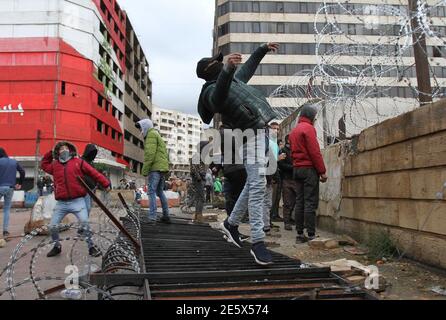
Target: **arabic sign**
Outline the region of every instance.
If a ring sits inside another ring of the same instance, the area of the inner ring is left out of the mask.
[[[24,110],[22,106],[22,103],[18,103],[20,104],[16,107],[18,108],[13,108],[12,104],[6,105],[2,108],[0,106],[0,113],[20,113],[21,116],[23,116],[25,111]]]

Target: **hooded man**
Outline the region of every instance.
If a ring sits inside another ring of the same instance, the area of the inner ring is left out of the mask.
[[[307,104],[302,107],[298,124],[290,135],[290,139],[294,170],[294,178],[297,182],[296,217],[297,243],[303,243],[316,239],[316,214],[319,204],[319,188],[320,182],[324,183],[327,182],[326,169],[321,152],[316,130],[314,126],[318,112],[315,105]],[[304,232],[306,228],[308,235],[306,238]]]
[[[91,166],[93,166],[93,163],[98,153],[98,150],[95,144],[88,144],[86,147],[82,157],[83,160]],[[97,184],[90,176],[86,175],[83,178],[83,179],[92,191],[95,191],[97,188]],[[85,198],[86,203],[89,216],[90,216],[92,205],[92,200],[89,194],[87,194]]]
[[[89,231],[88,212],[85,198],[87,191],[80,183],[77,178],[87,175],[92,178],[94,182],[100,184],[104,189],[108,189],[110,185],[108,180],[85,161],[78,157],[76,146],[68,142],[60,142],[55,146],[54,150],[47,153],[42,160],[41,169],[54,177],[55,193],[55,198],[57,202],[50,225],[50,233],[55,244],[53,249],[48,253],[47,257],[54,257],[60,255],[62,251],[59,235],[59,226],[63,219],[69,214],[74,214],[80,223],[80,228],[87,238],[87,242],[90,256],[97,257],[102,254],[94,245],[91,239],[91,235]]]
[[[22,186],[23,182],[25,178],[25,172],[17,161],[9,158],[6,152],[3,148],[0,148],[0,200],[4,197],[4,205],[3,212],[4,210],[3,223],[3,235],[6,239],[10,235],[8,231],[9,226],[10,210],[12,205],[12,201],[14,190],[20,190]],[[16,177],[18,171],[20,175],[18,183]]]
[[[249,211],[253,245],[251,252],[256,262],[261,265],[270,265],[273,261],[271,253],[267,250],[264,242],[265,238],[263,216],[263,202],[266,184],[265,172],[266,164],[266,157],[268,146],[268,124],[277,116],[263,94],[258,90],[247,84],[254,75],[260,63],[269,51],[277,52],[279,45],[275,43],[268,43],[259,47],[242,67],[237,68],[242,62],[242,55],[238,53],[230,54],[225,65],[223,61],[223,55],[219,54],[214,57],[202,59],[197,66],[197,76],[206,81],[201,93],[198,106],[198,111],[202,119],[206,124],[210,124],[215,114],[221,114],[223,125],[232,130],[238,129],[245,132],[249,136],[244,143],[242,150],[236,150],[243,154],[243,160],[247,175],[247,182],[243,191],[239,198],[231,215],[222,225],[222,229],[226,234],[230,242],[240,248],[243,246],[238,228],[247,210]]]
[[[163,212],[162,223],[171,223],[169,215],[169,208],[168,201],[164,193],[166,176],[169,171],[169,165],[168,154],[165,142],[160,135],[154,128],[153,122],[149,119],[139,121],[136,125],[136,127],[141,130],[142,135],[145,139],[145,153],[144,164],[142,172],[143,176],[148,177],[148,190],[150,202],[150,208],[148,220],[149,223],[154,224],[157,222],[157,195],[161,202]]]

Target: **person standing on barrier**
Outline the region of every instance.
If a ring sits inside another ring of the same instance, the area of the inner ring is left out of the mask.
[[[0,148],[0,201],[3,197],[4,201],[3,210],[3,237],[6,238],[10,236],[9,230],[9,226],[10,212],[12,205],[12,201],[14,193],[14,190],[20,190],[22,186],[23,182],[25,178],[25,171],[16,160],[9,158],[6,152],[3,148]],[[18,171],[20,177],[18,183],[16,176]]]
[[[266,155],[268,151],[268,124],[277,117],[274,111],[262,93],[247,83],[254,75],[259,65],[268,52],[277,52],[280,46],[275,43],[269,43],[261,46],[255,51],[244,65],[238,68],[242,61],[242,55],[238,53],[230,54],[227,58],[227,63],[223,63],[224,57],[221,53],[211,58],[204,58],[197,65],[197,76],[206,81],[199,99],[198,111],[202,119],[206,124],[210,124],[216,113],[221,115],[223,124],[235,130],[240,130],[246,134],[240,151],[247,174],[247,182],[243,191],[239,198],[231,215],[222,225],[222,229],[233,244],[240,248],[243,246],[238,228],[247,210],[249,213],[253,246],[250,252],[259,265],[269,265],[274,262],[271,253],[266,249],[263,217],[263,201],[265,193],[266,177]]]
[[[54,257],[60,255],[62,251],[59,235],[59,226],[63,219],[69,214],[74,214],[77,218],[80,224],[80,228],[86,237],[90,256],[94,257],[98,257],[102,254],[98,248],[94,245],[91,239],[91,234],[89,226],[89,217],[85,197],[88,191],[78,182],[78,177],[83,178],[86,174],[105,189],[109,189],[110,184],[107,179],[86,162],[78,157],[76,146],[68,142],[61,142],[56,145],[54,149],[46,154],[42,160],[41,169],[54,177],[55,191],[55,198],[57,202],[50,225],[50,230],[51,236],[54,242],[54,248],[48,253],[47,257]]]
[[[142,172],[143,176],[148,177],[150,208],[148,220],[149,224],[156,224],[157,220],[157,195],[161,202],[163,212],[163,216],[160,221],[167,224],[171,223],[169,211],[169,206],[168,201],[164,193],[164,190],[167,173],[169,172],[169,165],[168,154],[165,142],[160,135],[154,128],[153,122],[149,119],[139,121],[135,126],[140,129],[145,140],[145,149],[144,164]]]
[[[203,222],[204,220],[203,214],[205,198],[204,191],[207,170],[205,165],[201,156],[203,150],[210,142],[203,141],[198,145],[197,152],[191,160],[191,174],[192,182],[190,191],[190,195],[193,199],[193,203],[195,208],[195,213],[194,222]]]
[[[326,168],[319,144],[316,130],[314,126],[318,112],[316,106],[309,104],[302,106],[298,125],[290,135],[290,140],[292,152],[294,172],[294,178],[297,182],[296,217],[297,243],[304,243],[316,239],[316,214],[319,204],[319,190],[320,182],[325,183],[328,179],[326,172]],[[303,235],[306,228],[307,236]]]

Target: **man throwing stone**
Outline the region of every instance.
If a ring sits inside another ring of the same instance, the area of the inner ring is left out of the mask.
[[[255,88],[248,85],[249,80],[253,77],[260,63],[268,52],[277,52],[280,46],[275,43],[269,43],[261,46],[255,51],[244,65],[238,68],[242,61],[242,55],[238,53],[230,54],[225,65],[223,61],[223,54],[214,57],[202,59],[197,65],[197,74],[199,78],[206,80],[199,101],[198,110],[204,122],[210,124],[215,114],[221,114],[223,125],[227,128],[234,130],[238,129],[245,133],[242,150],[243,160],[247,174],[247,181],[244,189],[238,200],[230,217],[223,223],[222,228],[231,242],[239,248],[243,246],[238,228],[247,210],[248,210],[251,229],[252,248],[251,253],[259,265],[268,265],[273,263],[272,255],[266,248],[264,241],[265,237],[263,217],[263,205],[266,185],[265,170],[267,161],[268,141],[268,125],[277,116],[263,94]]]

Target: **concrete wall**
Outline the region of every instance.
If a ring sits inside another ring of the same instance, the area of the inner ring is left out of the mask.
[[[330,182],[321,187],[321,202],[319,214],[320,227],[330,229],[337,232],[346,232],[360,240],[367,240],[371,233],[378,230],[387,231],[400,248],[407,252],[407,256],[432,265],[446,268],[446,118],[446,101],[441,101],[389,120],[363,131],[358,138],[351,143],[339,144],[331,147],[323,152],[329,170]]]

